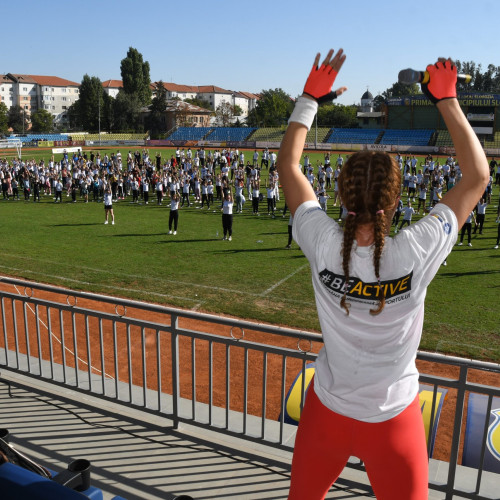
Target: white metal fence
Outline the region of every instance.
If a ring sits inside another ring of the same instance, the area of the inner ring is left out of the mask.
[[[322,344],[321,336],[312,333],[208,315],[111,297],[80,292],[3,277],[0,284],[0,368],[21,373],[172,419],[174,425],[183,422],[286,450],[292,450],[295,427],[285,423],[284,414],[287,392],[298,373],[304,376],[307,364],[314,361]],[[454,375],[445,377],[430,373],[421,374],[421,382],[432,386],[435,396],[439,388],[448,390],[448,419],[453,421],[452,435],[448,437],[435,472],[431,471],[429,488],[444,492],[447,498],[500,498],[500,486],[497,496],[490,496],[487,485],[496,480],[500,483],[500,476],[483,469],[488,435],[488,418],[480,432],[483,442],[479,467],[472,468],[462,466],[465,407],[471,392],[487,397],[489,415],[494,397],[500,397],[500,383],[485,384],[473,382],[478,375],[486,373],[500,382],[500,365],[449,357],[437,354],[419,353],[418,360],[432,362],[435,367],[454,367]],[[465,473],[469,479],[465,487],[460,480]],[[434,415],[436,400],[434,396],[430,414]],[[351,467],[362,468],[362,463],[352,463]],[[304,385],[300,394],[303,402]],[[431,460],[431,469],[437,462]]]

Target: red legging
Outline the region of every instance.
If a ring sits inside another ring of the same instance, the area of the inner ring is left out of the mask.
[[[311,382],[307,395],[296,438],[292,464],[291,485],[288,500],[323,500],[330,488],[340,475],[350,456],[356,456],[363,461],[374,492],[378,500],[428,500],[428,461],[423,422],[420,409],[418,396],[402,413],[387,421],[376,423],[367,423],[337,414],[322,404],[318,398]]]

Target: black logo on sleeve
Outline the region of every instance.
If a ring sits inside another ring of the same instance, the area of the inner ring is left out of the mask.
[[[353,299],[365,302],[376,302],[384,295],[387,303],[395,302],[409,297],[411,290],[411,286],[413,271],[405,276],[391,280],[386,281],[366,283],[356,277],[351,277],[347,284],[344,275],[339,275],[325,269],[319,273],[319,278],[324,287],[331,293],[335,295],[342,296],[347,286],[347,297]]]

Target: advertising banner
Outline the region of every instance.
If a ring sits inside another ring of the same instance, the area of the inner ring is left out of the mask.
[[[484,455],[483,470],[496,473],[500,473],[500,397],[493,397],[491,403],[490,408],[488,408],[488,396],[483,394],[470,393],[468,403],[465,435],[462,465],[475,468],[479,468],[481,462],[483,445],[486,444],[484,447]]]

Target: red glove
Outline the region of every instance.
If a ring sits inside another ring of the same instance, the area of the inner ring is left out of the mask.
[[[444,99],[456,98],[457,68],[449,59],[444,61],[439,61],[433,65],[428,65],[425,71],[429,74],[429,79],[427,83],[422,83],[421,86],[423,93],[435,104]]]
[[[307,80],[303,92],[313,98],[320,104],[334,99],[345,90],[343,87],[341,92],[332,91],[332,87],[339,70],[345,59],[341,48],[332,59],[333,51],[332,49],[319,67],[319,53],[317,56]]]

